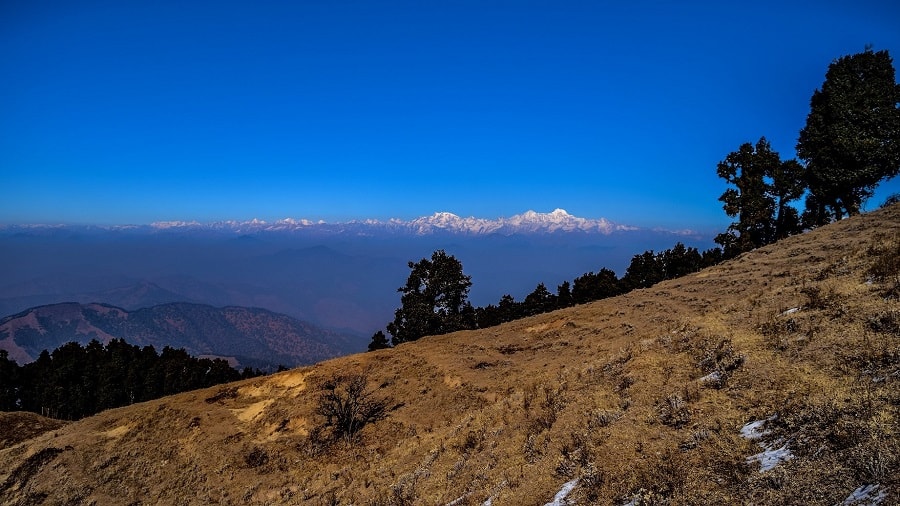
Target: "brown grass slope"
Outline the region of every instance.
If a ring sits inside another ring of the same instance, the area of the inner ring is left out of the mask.
[[[885,505],[899,502],[900,408],[900,206],[893,206],[794,237],[705,271],[616,298],[529,318],[495,328],[428,338],[393,349],[339,358],[310,367],[105,412],[0,450],[0,499],[6,504],[448,504],[543,505],[566,483],[578,479],[568,504],[622,504],[636,497],[639,504],[837,504],[862,485],[878,484]],[[389,402],[388,417],[364,428],[354,442],[328,443],[316,434],[324,419],[315,413],[322,380],[351,372],[366,372],[373,394]],[[767,418],[769,446],[788,445],[794,457],[763,473],[748,457],[761,451],[759,444],[739,436],[742,425]]]

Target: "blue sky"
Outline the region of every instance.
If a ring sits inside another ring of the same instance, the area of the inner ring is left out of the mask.
[[[160,220],[278,219],[288,217],[341,221],[358,218],[410,218],[444,211],[489,218],[562,207],[575,215],[647,227],[721,229],[729,222],[717,199],[726,186],[715,174],[715,164],[741,144],[766,136],[783,158],[793,158],[797,134],[805,122],[810,98],[834,58],[862,51],[867,44],[900,56],[900,6],[895,2],[759,2],[406,1],[178,2],[5,0],[0,9],[0,223],[147,223]],[[886,195],[900,190],[900,181],[885,183],[867,207],[876,207]]]

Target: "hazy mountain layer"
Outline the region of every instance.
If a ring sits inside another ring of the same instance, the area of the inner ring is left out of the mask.
[[[457,256],[474,282],[469,299],[478,307],[497,302],[507,293],[521,300],[541,282],[552,290],[564,281],[606,267],[622,275],[632,256],[648,249],[663,250],[681,241],[702,250],[713,246],[709,237],[633,229],[600,220],[578,218],[559,210],[552,213],[532,213],[496,220],[462,218],[445,212],[406,222],[362,222],[319,224],[296,220],[268,223],[258,221],[205,224],[178,223],[128,227],[22,226],[0,227],[0,315],[15,314],[30,307],[70,301],[107,303],[130,310],[170,302],[261,307],[325,327],[355,334],[358,338],[358,350],[363,350],[373,332],[383,328],[399,305],[397,290],[409,274],[407,262],[429,257],[436,248]]]
[[[256,308],[232,307],[218,308],[206,305],[183,303],[171,303],[130,311],[109,305],[65,303],[38,307],[0,320],[0,349],[6,349],[12,359],[22,364],[32,361],[44,350],[52,350],[70,341],[86,344],[93,338],[105,343],[117,337],[139,346],[152,345],[159,352],[165,346],[184,349],[193,356],[208,355],[231,358],[242,366],[265,367],[305,365],[348,353],[356,346],[347,336],[324,330],[287,316]]]

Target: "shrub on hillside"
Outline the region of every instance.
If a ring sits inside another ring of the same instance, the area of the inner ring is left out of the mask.
[[[866,273],[872,281],[884,284],[886,289],[883,295],[888,298],[900,298],[900,237],[894,237],[893,239],[882,244],[873,246],[869,248],[868,253],[872,258],[872,262]]]
[[[350,443],[366,425],[376,422],[386,417],[388,401],[377,397],[367,389],[368,377],[364,374],[348,374],[329,378],[320,384],[320,394],[316,408],[316,413],[326,418],[321,429],[330,432],[333,439],[342,439]]]
[[[700,379],[706,385],[718,389],[724,387],[731,375],[744,364],[745,357],[734,350],[731,340],[727,339],[716,340],[703,340],[697,358],[697,366],[707,375]]]

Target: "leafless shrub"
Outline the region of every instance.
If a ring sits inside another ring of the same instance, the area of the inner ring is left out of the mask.
[[[691,414],[688,403],[682,395],[678,393],[672,393],[665,398],[657,401],[656,406],[657,417],[662,424],[676,428],[680,428],[691,422]]]
[[[672,499],[677,497],[681,494],[688,479],[689,464],[680,452],[668,451],[658,456],[640,470],[637,480],[641,487],[632,497],[633,504],[659,506],[673,504]]]
[[[616,387],[617,392],[622,392],[626,390],[635,383],[634,377],[629,375],[622,375]]]
[[[567,478],[572,478],[580,468],[588,466],[592,457],[589,444],[585,436],[580,434],[570,434],[570,439],[562,444],[560,448],[560,456],[555,470],[556,476]]]
[[[885,243],[871,246],[867,252],[872,258],[872,262],[867,270],[867,274],[871,280],[885,284],[884,296],[887,298],[900,298],[900,236],[896,236],[891,240]]]
[[[246,465],[251,468],[258,468],[265,465],[269,462],[269,456],[265,449],[255,446],[254,446],[246,456],[245,454],[244,460]]]
[[[888,311],[883,311],[868,318],[867,323],[870,329],[875,332],[890,334],[896,336],[900,336],[900,311],[896,310],[890,310]]]
[[[624,365],[633,358],[633,351],[632,347],[627,347],[618,351],[603,367],[604,374],[612,375],[616,375],[620,374]]]
[[[822,281],[833,276],[841,276],[849,274],[852,270],[847,257],[845,256],[837,260],[830,263],[817,274],[814,279],[818,281]]]
[[[316,413],[326,418],[321,428],[330,431],[333,439],[342,439],[349,443],[355,438],[361,429],[367,425],[378,421],[386,417],[388,401],[377,397],[371,392],[367,390],[367,376],[363,374],[348,374],[327,379],[320,384],[320,394],[316,408]]]
[[[566,385],[560,385],[555,387],[545,384],[541,385],[533,385],[525,390],[523,394],[523,407],[538,431],[550,429],[556,421],[559,414],[564,408],[566,403],[563,391]]]
[[[900,275],[900,235],[892,239],[870,247],[867,252],[870,257],[872,257],[872,262],[867,272],[875,281],[883,281],[896,276]]]
[[[608,426],[617,420],[622,416],[621,412],[606,410],[599,410],[593,412],[588,420],[588,428],[592,430]]]
[[[458,446],[458,450],[463,453],[481,450],[485,437],[485,433],[484,429],[477,431],[469,430],[462,442]]]
[[[762,323],[758,326],[758,330],[765,336],[770,338],[777,337],[781,337],[787,334],[792,334],[798,332],[800,329],[800,324],[793,318],[781,318],[773,317],[770,319]]]
[[[833,289],[827,290],[823,290],[819,285],[811,285],[805,287],[800,290],[807,298],[807,303],[805,306],[810,309],[816,309],[820,310],[830,308],[837,298],[837,296]]]
[[[391,487],[390,504],[393,506],[411,506],[416,504],[417,492],[416,493],[417,477],[413,476],[410,478],[401,480],[400,482]]]
[[[529,434],[523,446],[523,451],[526,461],[530,464],[537,462],[540,458],[542,454],[542,450],[538,447],[535,434]]]
[[[711,340],[707,339],[701,343],[697,357],[697,365],[700,370],[707,374],[704,378],[704,385],[719,389],[724,387],[731,375],[744,364],[745,357],[735,351],[730,339]]]
[[[857,438],[858,443],[850,450],[850,464],[856,471],[860,479],[872,482],[883,482],[890,477],[895,475],[900,465],[900,444],[896,439],[895,430],[896,422],[892,415],[885,411],[876,413],[867,420],[856,420]]]

